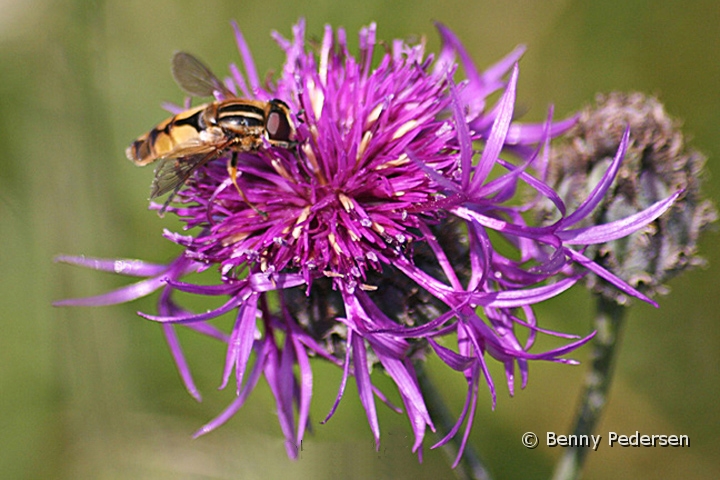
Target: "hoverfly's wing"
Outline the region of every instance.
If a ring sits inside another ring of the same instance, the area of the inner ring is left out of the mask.
[[[178,52],[173,56],[172,63],[172,75],[180,87],[190,95],[202,97],[209,97],[213,96],[215,91],[219,91],[227,98],[235,98],[235,95],[225,86],[223,82],[214,75],[210,69],[194,56],[185,52]]]
[[[173,190],[177,192],[187,180],[194,170],[204,164],[218,157],[232,144],[233,140],[209,142],[194,137],[179,144],[160,158],[160,163],[155,170],[155,176],[152,184],[150,200]]]
[[[180,158],[163,158],[155,171],[155,176],[151,188],[150,200],[172,191],[174,193],[169,197],[167,204],[171,201],[175,194],[186,182],[194,170],[214,157],[217,152],[210,152],[193,155]]]
[[[158,158],[158,160],[171,159],[177,159],[182,162],[187,158],[211,153],[216,151],[220,148],[224,148],[226,142],[212,142],[197,138],[190,138],[176,145],[170,150]]]

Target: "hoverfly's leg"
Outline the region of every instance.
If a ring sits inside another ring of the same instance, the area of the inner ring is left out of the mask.
[[[304,117],[306,112],[304,108],[302,108],[296,113],[296,117],[300,123],[305,123],[302,117]]]
[[[266,218],[268,217],[267,213],[260,210],[251,203],[248,199],[244,192],[240,187],[237,181],[237,177],[238,171],[237,166],[238,158],[238,152],[233,152],[229,160],[228,159],[227,170],[230,178],[237,191],[238,191],[245,203],[253,209],[257,213]]]
[[[184,182],[177,185],[172,191],[167,198],[159,212],[159,217],[163,218],[166,211],[170,204],[174,199],[177,195],[180,190],[184,185]]]
[[[174,198],[179,188],[177,188],[176,190],[169,195],[158,214],[160,218],[163,218],[166,211],[170,204]]]

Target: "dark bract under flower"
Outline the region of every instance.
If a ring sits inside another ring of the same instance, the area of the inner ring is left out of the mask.
[[[568,129],[575,120],[526,126],[512,121],[521,48],[485,72],[478,72],[455,35],[440,25],[443,47],[437,58],[425,55],[424,46],[395,41],[387,46],[376,42],[374,24],[360,32],[359,56],[348,52],[345,32],[327,27],[318,51],[306,47],[304,23],[297,24],[290,40],[275,36],[288,59],[274,84],[261,85],[247,46],[236,26],[236,35],[247,78],[234,66],[228,84],[239,96],[264,100],[280,98],[295,112],[297,148],[271,148],[241,155],[239,183],[251,206],[239,195],[227,175],[224,158],[199,168],[179,196],[180,205],[169,208],[191,227],[199,227],[198,235],[165,234],[185,249],[168,267],[135,263],[119,272],[149,277],[136,285],[98,297],[58,302],[63,305],[98,305],[128,301],[162,288],[158,315],[141,315],[162,323],[188,391],[198,397],[173,327],[180,323],[227,342],[223,387],[234,373],[239,396],[227,410],[198,433],[206,433],[221,424],[240,408],[263,375],[274,394],[289,456],[294,457],[307,427],[312,389],[311,355],[338,365],[344,372],[332,415],[342,397],[348,377],[354,377],[376,443],[381,438],[374,397],[387,401],[371,382],[371,370],[378,366],[395,382],[415,435],[414,452],[420,449],[427,426],[434,428],[417,380],[414,363],[433,351],[452,369],[462,373],[468,384],[467,402],[456,425],[438,445],[452,438],[466,420],[463,446],[472,424],[480,379],[485,378],[495,402],[495,387],[485,362],[485,353],[504,363],[509,390],[513,393],[516,364],[526,385],[529,359],[575,363],[562,357],[589,340],[539,329],[531,306],[570,288],[581,275],[572,273],[571,263],[594,272],[627,294],[647,298],[580,253],[586,245],[623,237],[658,217],[676,197],[662,200],[637,214],[610,224],[572,228],[593,210],[610,186],[627,146],[627,134],[597,187],[570,213],[557,193],[544,183],[548,141]],[[220,308],[199,315],[184,310],[172,301],[173,290],[229,298]],[[523,214],[542,202],[555,206],[558,220],[547,226],[528,225]],[[180,282],[181,276],[218,265],[222,281],[213,287]],[[529,353],[538,332],[576,340],[548,352]],[[229,338],[206,322],[232,310],[237,317]],[[102,270],[116,270],[113,262],[63,256],[64,261]],[[492,241],[499,236],[514,250],[511,258],[498,252]],[[499,103],[487,109],[487,96],[501,89]],[[456,84],[458,56],[466,79]],[[520,341],[514,330],[528,331]],[[516,163],[500,158],[510,152]]]

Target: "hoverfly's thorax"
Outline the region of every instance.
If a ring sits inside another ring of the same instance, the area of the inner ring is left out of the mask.
[[[238,135],[260,135],[265,127],[265,113],[263,109],[256,105],[254,101],[242,100],[232,100],[223,102],[218,106],[217,113],[217,120],[220,127],[228,131]]]

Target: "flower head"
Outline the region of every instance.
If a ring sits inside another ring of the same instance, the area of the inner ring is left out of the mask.
[[[615,221],[640,211],[674,191],[683,191],[682,195],[663,216],[623,239],[597,245],[586,253],[648,296],[668,292],[663,282],[689,268],[704,264],[704,260],[697,254],[697,243],[701,233],[717,220],[717,212],[711,201],[703,197],[700,189],[706,157],[688,147],[678,121],[670,117],[657,99],[640,93],[614,93],[597,96],[597,106],[582,110],[578,122],[553,151],[550,166],[549,181],[570,205],[579,203],[602,174],[618,148],[625,128],[629,128],[631,141],[616,180],[608,194],[592,215],[583,221],[589,225]],[[591,274],[586,278],[591,288],[622,303],[628,300],[621,292]]]
[[[466,421],[463,444],[469,434],[481,379],[485,380],[495,401],[495,387],[486,365],[487,355],[504,363],[509,391],[513,392],[516,365],[526,385],[529,359],[574,364],[563,356],[589,340],[538,328],[532,306],[571,287],[581,275],[570,268],[571,263],[593,271],[626,293],[648,299],[581,253],[585,246],[629,234],[658,217],[676,197],[661,200],[636,215],[603,225],[576,227],[600,202],[622,161],[627,145],[627,134],[597,186],[571,212],[545,181],[549,140],[567,130],[576,119],[528,126],[512,121],[521,48],[485,72],[478,72],[456,36],[440,24],[443,47],[437,57],[425,55],[423,42],[414,46],[398,40],[386,45],[376,41],[374,25],[361,30],[358,56],[348,51],[345,30],[327,28],[317,50],[307,47],[303,22],[297,24],[290,40],[274,35],[287,57],[281,75],[274,83],[260,84],[247,44],[234,26],[246,77],[233,65],[227,85],[240,96],[262,100],[281,99],[296,113],[297,148],[268,148],[240,155],[238,182],[248,202],[233,188],[221,159],[196,170],[172,210],[190,227],[200,227],[197,235],[164,234],[184,250],[167,268],[139,263],[121,272],[148,276],[142,283],[100,297],[59,302],[64,305],[124,302],[162,288],[158,315],[140,314],[162,324],[188,389],[197,396],[173,327],[182,324],[227,342],[223,387],[234,374],[238,395],[232,405],[198,433],[210,432],[237,411],[263,375],[276,398],[280,424],[292,457],[307,428],[313,381],[310,357],[323,358],[344,370],[339,392],[328,418],[335,412],[349,378],[354,377],[376,443],[381,439],[374,398],[386,399],[371,381],[371,369],[382,369],[397,386],[415,435],[414,451],[419,451],[427,428],[435,429],[418,383],[414,364],[432,352],[467,379],[468,397],[456,426],[437,445],[448,442]],[[225,296],[229,300],[215,310],[194,315],[173,302],[172,291]],[[180,281],[182,275],[216,266],[221,274],[218,286],[197,285]],[[528,225],[526,212],[547,201],[557,213],[551,225]],[[554,350],[530,353],[538,332],[574,339]],[[206,322],[229,311],[236,312],[236,321],[228,337]],[[66,257],[62,260],[105,270],[115,263]],[[488,108],[488,95],[501,90],[499,102]],[[456,82],[460,65],[466,78]]]

